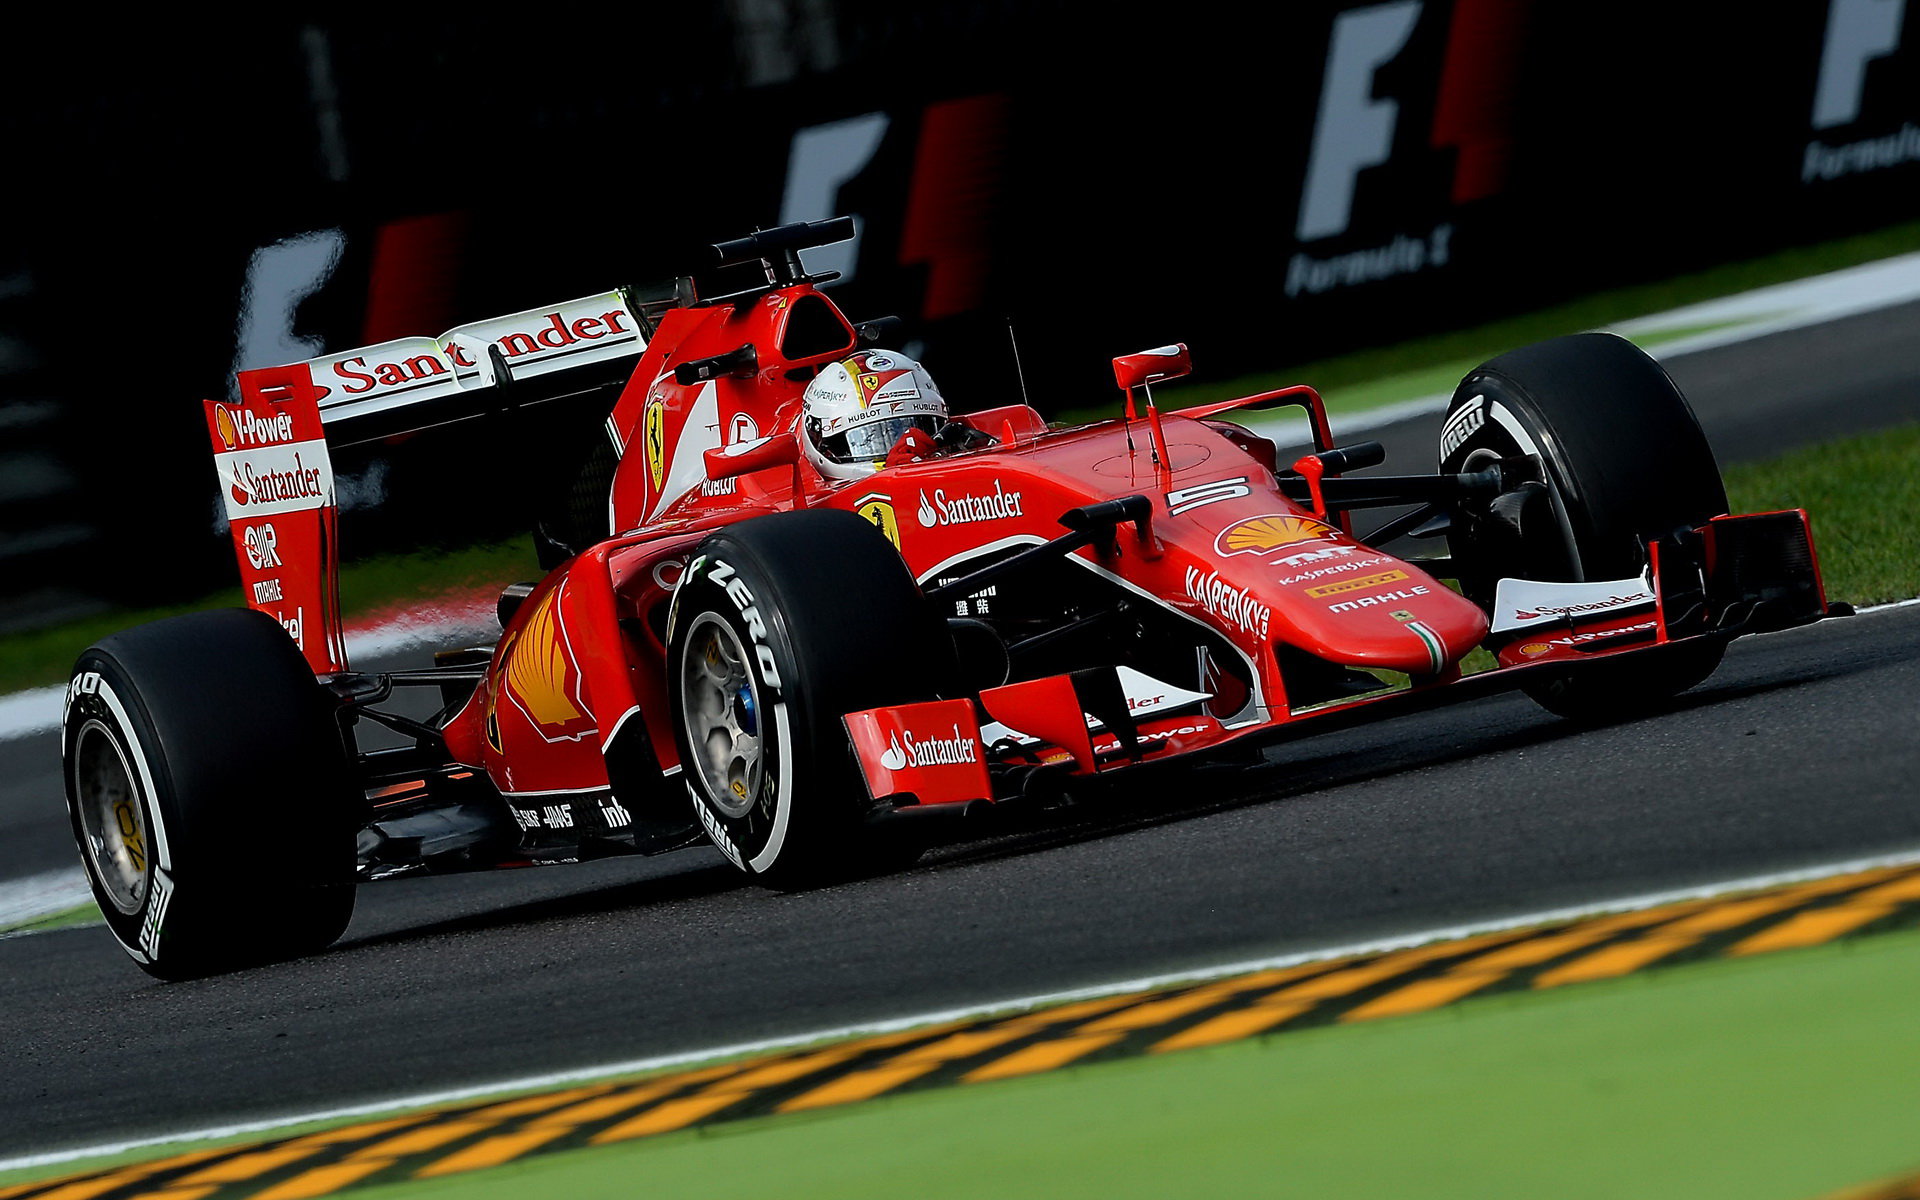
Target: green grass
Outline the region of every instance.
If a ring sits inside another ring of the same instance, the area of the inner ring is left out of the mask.
[[[1808,509],[1828,597],[1861,605],[1894,601],[1920,596],[1920,422],[1870,434],[1805,447],[1768,461],[1735,465],[1725,473],[1732,512],[1763,512],[1786,508]]]
[[[1687,967],[1603,983],[1479,1000],[1424,1016],[1290,1034],[1208,1050],[1117,1062],[993,1084],[928,1092],[800,1117],[764,1119],[619,1146],[540,1157],[490,1172],[369,1189],[366,1200],[564,1195],[576,1200],[754,1195],[841,1200],[964,1197],[1373,1196],[1558,1197],[1806,1198],[1920,1165],[1920,1025],[1911,1018],[1912,981],[1920,976],[1920,931],[1809,950]]]
[[[340,587],[343,610],[349,615],[413,599],[428,599],[442,593],[472,585],[498,586],[540,575],[529,537],[521,537],[501,542],[458,549],[444,549],[383,556],[342,566]]]
[[[1393,401],[1449,392],[1470,369],[1498,353],[1547,338],[1607,326],[1696,303],[1861,264],[1920,249],[1920,222],[1909,222],[1854,237],[1779,252],[1662,281],[1611,290],[1541,310],[1478,326],[1223,381],[1189,380],[1163,386],[1156,398],[1170,409],[1234,398],[1297,383],[1314,385],[1333,412],[1356,411]],[[1118,396],[1112,405],[1060,414],[1061,421],[1076,423],[1118,415]],[[1647,348],[1719,327],[1704,325],[1667,331],[1639,342]]]
[[[103,917],[97,905],[91,901],[68,910],[0,927],[0,933],[44,932],[61,929],[95,925],[103,922]]]
[[[1491,333],[1483,337],[1470,352],[1421,368],[1331,385],[1333,391],[1322,396],[1330,413],[1358,412],[1425,396],[1450,394],[1464,376],[1483,361],[1503,351],[1561,333],[1578,331],[1593,326],[1557,325],[1549,331],[1525,333],[1516,330],[1513,338],[1503,341]],[[1200,385],[1195,391],[1208,392],[1204,399],[1190,399],[1182,392],[1181,405],[1233,398],[1283,386],[1289,381],[1313,383],[1318,391],[1322,370],[1333,376],[1345,373],[1319,363],[1305,367],[1217,385]],[[1636,344],[1648,349],[1743,322],[1721,322],[1679,327],[1635,338]]]
[[[1764,461],[1736,464],[1724,471],[1731,512],[1754,513],[1804,507],[1810,515],[1825,588],[1829,599],[1863,606],[1920,597],[1920,422],[1804,447]],[[1497,665],[1484,649],[1475,649],[1462,664],[1468,675]]]
[[[519,539],[453,550],[435,550],[381,556],[344,564],[340,580],[342,607],[348,619],[378,609],[431,598],[470,585],[500,585],[539,574],[529,539]],[[64,682],[78,654],[98,639],[130,626],[194,611],[243,604],[238,583],[190,603],[172,606],[111,611],[51,627],[0,638],[0,694]]]

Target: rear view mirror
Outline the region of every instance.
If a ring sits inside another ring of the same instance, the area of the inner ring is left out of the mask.
[[[1134,388],[1184,376],[1191,372],[1191,362],[1187,346],[1182,343],[1117,357],[1112,360],[1117,384],[1124,390],[1130,391]]]
[[[798,460],[800,450],[797,435],[790,431],[705,451],[704,460],[708,478],[715,481],[731,478],[777,466],[791,465]]]

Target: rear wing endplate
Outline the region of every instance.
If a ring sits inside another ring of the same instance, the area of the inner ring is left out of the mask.
[[[318,674],[348,669],[338,596],[337,505],[334,478],[313,394],[303,370],[296,366],[259,371],[249,392],[239,403],[202,402],[246,603],[280,623]]]

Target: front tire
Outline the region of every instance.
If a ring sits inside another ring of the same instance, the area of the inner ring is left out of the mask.
[[[1500,458],[1537,454],[1547,490],[1516,541],[1489,523],[1457,525],[1449,540],[1464,594],[1490,608],[1498,578],[1512,576],[1554,581],[1614,579],[1637,575],[1645,568],[1647,542],[1727,512],[1727,498],[1716,461],[1691,407],[1662,367],[1629,341],[1611,334],[1588,333],[1557,338],[1496,357],[1468,374],[1453,395],[1441,436],[1440,471],[1469,472]],[[1724,647],[1716,642],[1665,651],[1657,657],[1627,657],[1530,682],[1525,691],[1558,715],[1587,719],[1631,713],[1671,697],[1705,679],[1719,663]]]
[[[318,951],[342,934],[354,908],[354,840],[359,806],[341,738],[309,667],[284,631],[269,616],[249,610],[220,610],[172,618],[112,635],[82,653],[73,671],[63,723],[64,778],[71,821],[86,873],[111,933],[144,970],[162,979],[180,979]]]
[[[778,889],[805,886],[862,869],[904,865],[913,856],[877,841],[861,822],[869,801],[840,718],[849,711],[933,699],[957,674],[952,643],[890,541],[868,521],[842,510],[812,509],[752,519],[714,534],[699,546],[676,592],[669,624],[668,668],[682,773],[697,815],[718,849],[751,878]]]

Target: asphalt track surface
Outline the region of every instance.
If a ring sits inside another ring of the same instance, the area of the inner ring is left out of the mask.
[[[1188,779],[1049,827],[941,849],[909,872],[792,896],[747,887],[709,850],[564,868],[397,882],[366,888],[347,938],[321,957],[180,985],[152,983],[96,928],[0,939],[0,1156],[52,1150],[870,1021],[1920,846],[1920,605],[1736,643],[1715,677],[1659,714],[1581,730],[1509,695],[1286,745],[1264,771]],[[1670,363],[1725,463],[1920,417],[1920,305],[1909,305],[1692,355]],[[0,879],[71,866],[74,859],[58,797],[58,742],[51,735],[0,743]],[[1435,419],[1384,431],[1392,468],[1430,470]]]

